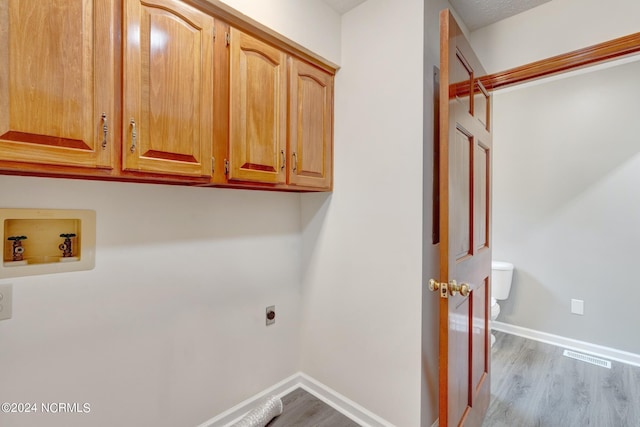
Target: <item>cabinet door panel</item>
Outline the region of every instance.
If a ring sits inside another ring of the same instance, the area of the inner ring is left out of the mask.
[[[321,188],[330,188],[332,183],[332,156],[333,134],[332,113],[333,101],[333,76],[319,69],[297,59],[292,59],[290,78],[290,115],[289,119],[290,133],[289,149],[290,155],[289,184],[309,186]]]
[[[173,174],[201,176],[211,174],[211,153],[213,116],[213,18],[208,16],[177,1],[167,0],[156,0],[149,2],[130,0],[127,4],[126,24],[124,101],[126,106],[123,119],[124,169]]]
[[[114,85],[114,0],[50,0],[45,2],[36,0],[0,0],[0,142],[1,160],[47,164],[110,168],[113,162],[112,134]]]
[[[236,180],[275,183],[284,183],[286,176],[285,168],[286,154],[286,56],[283,52],[231,27],[230,102],[230,161],[229,180]]]

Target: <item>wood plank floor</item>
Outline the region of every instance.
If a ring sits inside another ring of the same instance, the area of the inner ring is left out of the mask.
[[[640,427],[640,368],[612,361],[612,370],[562,356],[563,348],[495,331],[496,341],[492,350],[492,400],[482,427]]]
[[[304,390],[299,388],[281,398],[284,406],[283,413],[270,422],[266,427],[359,427],[361,426]]]
[[[496,331],[496,342],[492,350],[492,372],[491,403],[482,427],[640,427],[640,368],[613,361],[611,369],[564,357],[563,348]],[[282,398],[284,406],[283,414],[271,421],[266,427],[359,427],[358,424],[302,389],[297,389]]]

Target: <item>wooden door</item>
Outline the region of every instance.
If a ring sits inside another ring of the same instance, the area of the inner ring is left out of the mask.
[[[274,47],[236,29],[231,27],[230,32],[230,136],[228,180],[235,180],[274,183],[284,183],[286,179],[286,107],[287,85],[286,54]]]
[[[478,79],[486,73],[465,39],[458,25],[447,9],[440,14],[441,37],[440,84],[440,152],[439,156],[440,202],[440,388],[439,423],[441,427],[481,425],[490,400],[490,293],[491,247],[490,243],[491,205],[491,98]]]
[[[95,168],[111,168],[113,163],[114,70],[114,24],[115,0],[0,0],[0,160]]]
[[[130,170],[192,176],[211,175],[211,151],[213,135],[213,18],[177,0],[127,0],[125,4],[124,33],[123,148],[123,169]]]
[[[333,115],[333,76],[303,61],[292,58],[291,63],[289,95],[290,102],[289,129],[289,184],[330,189],[332,177]]]

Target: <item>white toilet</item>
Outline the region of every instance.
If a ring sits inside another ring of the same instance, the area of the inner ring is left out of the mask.
[[[492,285],[491,312],[491,321],[495,320],[498,316],[500,312],[500,307],[497,300],[505,300],[509,297],[512,281],[514,265],[508,262],[492,261],[492,272],[491,281]],[[491,338],[492,347],[496,339],[492,333]]]

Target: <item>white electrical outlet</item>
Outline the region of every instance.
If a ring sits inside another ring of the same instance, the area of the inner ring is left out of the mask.
[[[6,320],[12,317],[12,284],[0,284],[0,320]]]
[[[571,299],[571,313],[573,314],[584,315],[584,302],[583,300]]]

